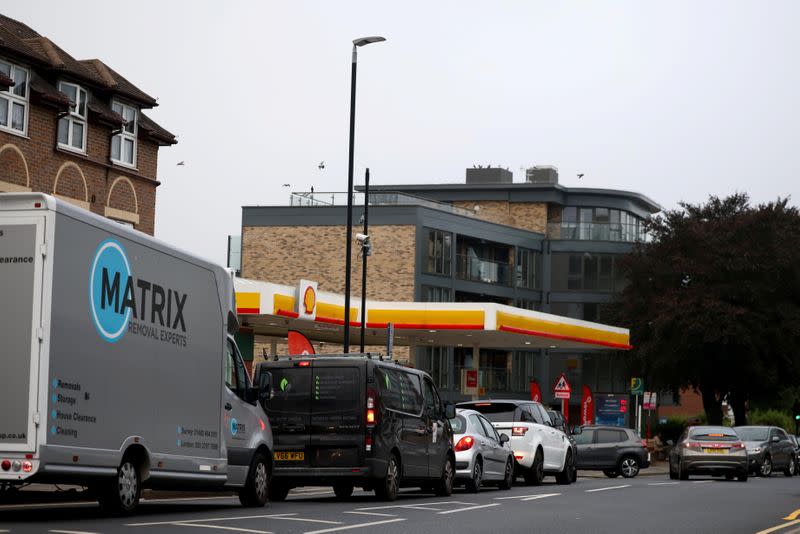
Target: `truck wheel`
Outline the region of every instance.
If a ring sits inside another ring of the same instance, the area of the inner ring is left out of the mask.
[[[138,464],[131,458],[125,457],[117,471],[117,476],[112,480],[97,487],[97,497],[101,507],[108,512],[115,515],[129,515],[135,510],[139,503],[141,495],[141,477]]]
[[[441,496],[450,496],[453,491],[455,473],[453,460],[448,457],[445,461],[442,471],[441,477],[436,485],[436,495]]]
[[[239,493],[239,499],[241,504],[246,507],[262,507],[266,504],[269,493],[269,468],[266,457],[263,453],[259,452],[255,456],[251,465],[244,488]]]
[[[287,499],[290,488],[286,483],[277,481],[273,479],[268,486],[268,497],[270,501],[277,502],[281,502]]]
[[[354,490],[354,485],[350,483],[338,483],[333,485],[333,490],[337,498],[341,500],[349,499],[352,495]]]
[[[481,463],[480,458],[476,458],[473,469],[472,477],[466,483],[466,488],[468,492],[473,493],[477,493],[480,491],[483,477],[483,472]]]
[[[571,450],[569,450],[565,459],[564,466],[563,470],[556,474],[556,478],[557,484],[562,485],[568,485],[572,482],[574,466],[574,462]]]
[[[399,492],[400,472],[399,463],[396,456],[392,453],[387,463],[387,471],[386,476],[383,480],[377,481],[375,492],[378,498],[385,501],[395,501]]]
[[[535,453],[534,461],[530,469],[529,469],[523,474],[526,484],[531,485],[535,485],[537,486],[541,484],[544,477],[543,462],[543,454],[540,449]]]

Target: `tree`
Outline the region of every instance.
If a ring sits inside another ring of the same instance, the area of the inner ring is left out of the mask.
[[[706,204],[694,205],[681,202],[680,209],[666,211],[645,223],[652,240],[640,244],[621,262],[628,284],[609,311],[614,322],[630,327],[633,347],[630,364],[656,388],[677,391],[686,387],[700,391],[709,423],[718,424],[722,422],[721,401],[727,397],[738,424],[746,424],[746,407],[749,400],[763,400],[797,384],[800,379],[800,212],[784,200],[752,207],[746,194],[736,194],[723,199],[711,196]]]

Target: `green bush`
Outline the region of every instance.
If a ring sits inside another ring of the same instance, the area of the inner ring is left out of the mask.
[[[666,423],[660,423],[655,426],[654,430],[654,434],[659,436],[662,441],[666,443],[667,440],[672,440],[673,443],[676,443],[681,434],[686,427],[687,426],[686,419],[679,417],[671,417],[667,419]]]
[[[765,425],[781,427],[790,433],[794,433],[794,421],[789,413],[773,409],[768,409],[764,410],[754,409],[749,412],[748,417],[748,424],[753,425]]]

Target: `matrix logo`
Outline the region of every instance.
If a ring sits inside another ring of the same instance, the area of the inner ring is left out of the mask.
[[[95,253],[90,272],[89,291],[91,313],[94,324],[101,337],[109,343],[116,343],[128,332],[146,338],[183,347],[187,346],[186,326],[183,313],[187,298],[186,294],[134,276],[124,247],[114,239],[107,239],[101,243]]]
[[[231,419],[230,426],[230,431],[232,436],[236,436],[238,432],[238,423],[236,419],[234,418],[235,419]]]
[[[102,242],[96,251],[91,270],[89,287],[90,293],[90,304],[93,321],[98,332],[106,341],[113,343],[124,337],[131,315],[131,309],[127,307],[120,309],[119,292],[120,279],[126,280],[130,278],[130,265],[124,249],[116,240],[109,239]],[[116,297],[113,306],[110,306],[112,297]]]

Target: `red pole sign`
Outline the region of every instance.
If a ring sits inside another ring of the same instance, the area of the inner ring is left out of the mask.
[[[312,355],[316,353],[311,343],[305,335],[298,331],[290,330],[288,333],[288,353],[291,355]]]
[[[584,384],[581,404],[581,419],[580,421],[581,425],[589,425],[594,424],[594,403],[593,396],[588,386]]]
[[[539,385],[535,380],[530,380],[530,392],[532,401],[541,402],[542,397]]]

